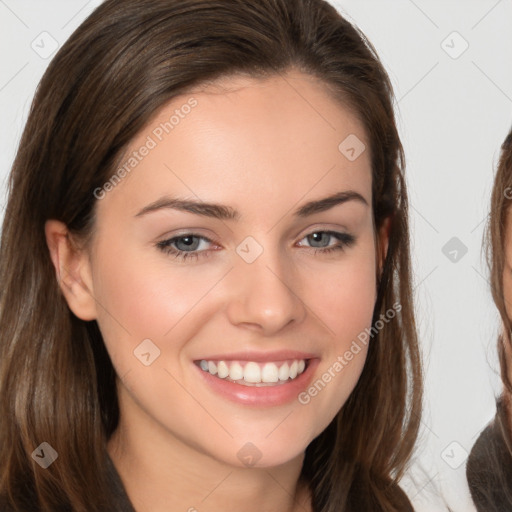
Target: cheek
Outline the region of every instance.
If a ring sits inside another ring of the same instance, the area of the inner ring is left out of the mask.
[[[337,337],[345,338],[347,334],[352,333],[354,328],[366,326],[371,321],[376,295],[376,284],[373,266],[357,265],[356,268],[352,267],[346,269],[338,275],[332,276],[325,288],[325,292],[318,300],[323,302],[322,309],[328,314],[327,321]]]
[[[135,252],[127,252],[123,258],[118,258],[110,251],[105,250],[97,253],[97,260],[102,264],[95,267],[93,284],[95,297],[97,304],[98,322],[108,350],[113,360],[125,364],[133,363],[130,353],[145,339],[151,339],[162,351],[164,347],[176,352],[181,348],[182,330],[186,327],[188,337],[193,336],[192,330],[200,328],[201,322],[191,322],[187,320],[197,316],[197,311],[203,311],[206,301],[202,301],[219,279],[216,272],[194,272],[193,268],[173,266],[166,263],[165,257],[158,254],[143,258]],[[173,340],[172,344],[167,343],[169,339]]]
[[[320,318],[326,329],[326,341],[323,352],[323,357],[318,369],[317,376],[308,389],[298,397],[300,404],[313,407],[309,410],[318,418],[319,431],[326,426],[347,400],[357,383],[363,369],[372,335],[372,320],[377,292],[376,288],[375,249],[369,236],[367,241],[360,245],[358,249],[340,265],[324,266],[308,279],[307,287],[310,291],[307,295],[308,304],[315,305],[315,314]]]
[[[338,265],[334,264],[330,266],[325,265],[315,273],[307,277],[307,299],[310,303],[315,305],[315,312],[322,320],[333,338],[337,350],[341,349],[371,323],[376,297],[375,253],[372,244],[366,244],[367,246]]]

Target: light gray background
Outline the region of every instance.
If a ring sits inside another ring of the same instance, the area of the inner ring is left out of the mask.
[[[403,485],[419,512],[445,510],[440,494],[454,512],[473,512],[465,480],[465,462],[467,454],[480,432],[495,413],[494,398],[500,389],[495,342],[500,322],[492,304],[481,246],[499,147],[512,123],[512,0],[338,0],[332,1],[335,6],[360,27],[374,45],[390,75],[395,88],[399,126],[407,158],[407,173],[411,206],[416,305],[420,335],[425,357],[426,391],[423,424],[417,452]],[[0,0],[0,174],[3,185],[0,206],[3,214],[5,183],[36,86],[51,58],[42,58],[31,46],[32,42],[48,49],[51,42],[45,31],[61,45],[101,0]]]

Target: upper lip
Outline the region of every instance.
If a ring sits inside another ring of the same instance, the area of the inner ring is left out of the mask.
[[[311,353],[302,352],[293,350],[281,350],[277,351],[267,351],[263,352],[249,351],[243,351],[205,356],[194,360],[198,361],[203,360],[222,360],[226,361],[230,360],[249,361],[260,362],[279,361],[293,359],[304,360],[316,358],[317,356]]]

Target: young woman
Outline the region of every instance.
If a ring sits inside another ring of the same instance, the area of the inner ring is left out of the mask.
[[[71,511],[135,510],[139,511],[404,511],[413,509],[398,484],[415,443],[420,417],[422,385],[410,281],[407,202],[403,152],[395,124],[391,83],[370,42],[323,0],[107,0],[81,25],[56,55],[40,83],[12,170],[1,243],[0,493],[6,510]]]
[[[497,401],[497,410],[495,418],[479,436],[469,456],[466,471],[471,494],[478,511],[487,512],[512,510],[512,344],[512,239],[511,235],[512,225],[512,148],[512,129],[502,145],[500,158],[492,192],[491,207],[487,231],[487,254],[491,277],[491,288],[494,301],[499,311],[503,324],[503,331],[498,340],[498,344],[501,373],[504,389]]]

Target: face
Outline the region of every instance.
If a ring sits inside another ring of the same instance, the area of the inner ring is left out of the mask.
[[[504,256],[503,279],[503,288],[506,308],[509,318],[512,318],[512,307],[511,303],[512,299],[512,238],[509,232],[512,228],[512,209],[509,208],[506,215],[506,225],[504,247]]]
[[[302,454],[309,443],[327,427],[350,395],[362,372],[368,346],[353,341],[370,326],[376,297],[376,271],[378,264],[372,210],[370,153],[367,149],[354,159],[368,141],[361,124],[353,114],[329,97],[322,84],[299,72],[264,80],[233,78],[172,100],[133,141],[122,163],[126,170],[99,191],[94,235],[78,266],[83,289],[89,292],[79,300],[68,295],[69,305],[80,318],[97,320],[117,375],[122,419],[127,429],[140,425],[159,436],[231,465],[276,466]],[[377,234],[385,246],[385,234]]]
[[[506,310],[508,317],[512,319],[512,238],[510,231],[512,228],[512,208],[509,207],[506,216],[506,225],[504,245],[504,252],[503,281],[503,291]],[[508,343],[504,343],[505,352],[506,352],[508,361],[512,358],[512,349]],[[512,368],[508,368],[509,374],[509,380],[512,380]]]

